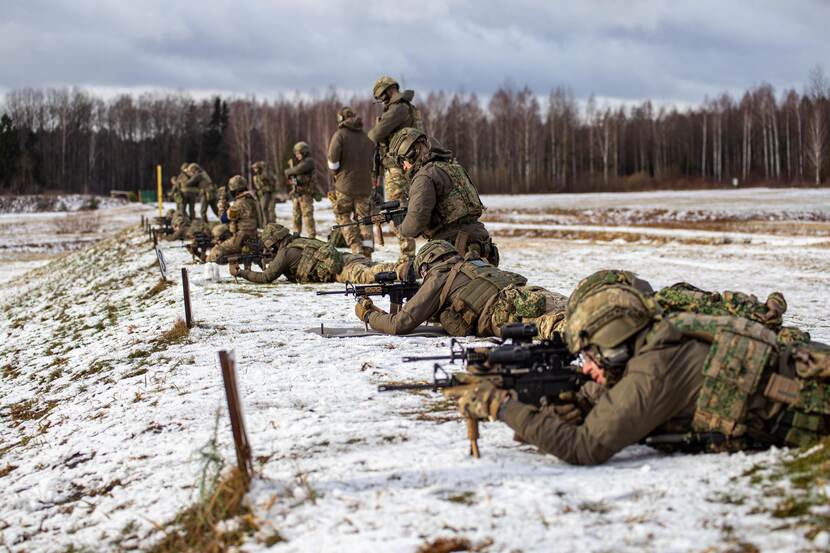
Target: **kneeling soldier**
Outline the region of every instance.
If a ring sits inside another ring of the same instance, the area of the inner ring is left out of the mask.
[[[226,256],[240,253],[246,242],[257,242],[257,228],[261,227],[259,207],[256,199],[248,189],[246,180],[239,175],[230,178],[228,185],[229,193],[233,199],[228,209],[227,214],[229,221],[230,238],[221,242],[211,250],[208,260],[214,262]]]
[[[422,235],[428,239],[445,240],[453,244],[460,254],[469,259],[481,258],[489,261],[491,265],[498,266],[499,258],[498,252],[485,227],[479,220],[484,210],[478,192],[465,168],[454,159],[451,152],[434,143],[430,144],[422,131],[414,128],[407,128],[398,132],[390,143],[390,149],[411,178],[406,216],[399,228],[404,237],[415,238]]]

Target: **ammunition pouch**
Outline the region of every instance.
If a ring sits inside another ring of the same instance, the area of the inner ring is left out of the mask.
[[[527,282],[524,277],[515,273],[500,270],[481,260],[459,261],[450,272],[441,295],[439,311],[439,320],[443,328],[452,336],[462,336],[488,334],[489,324],[480,317],[495,301],[500,291],[510,286],[524,286]],[[458,274],[464,274],[470,281],[453,294],[452,286]],[[449,303],[445,309],[443,307],[449,299]]]
[[[316,240],[301,238],[291,240],[290,247],[302,247],[301,258],[296,273],[296,280],[301,283],[318,282],[334,282],[336,275],[343,269],[343,261],[342,254],[331,244]]]

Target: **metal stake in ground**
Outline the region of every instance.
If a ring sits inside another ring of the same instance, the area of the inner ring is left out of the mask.
[[[221,350],[217,354],[222,373],[231,423],[237,459],[237,465],[247,484],[250,480],[253,470],[251,449],[245,426],[241,402],[239,395],[236,374],[234,353]]]
[[[182,281],[184,301],[185,311],[185,320],[188,328],[192,328],[193,324],[190,295],[188,272],[186,268],[182,268]]]

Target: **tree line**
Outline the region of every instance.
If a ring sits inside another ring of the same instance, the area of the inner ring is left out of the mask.
[[[803,91],[791,89],[778,93],[766,83],[746,91],[739,99],[725,93],[693,107],[679,108],[645,101],[632,105],[609,105],[592,98],[579,103],[567,87],[555,88],[545,98],[525,88],[503,86],[484,103],[476,94],[435,92],[415,97],[428,133],[454,152],[484,193],[616,191],[729,186],[735,178],[740,185],[822,185],[830,171],[830,86],[822,69],[814,68]],[[323,179],[327,144],[336,127],[336,111],[344,104],[353,106],[370,129],[381,109],[368,98],[339,99],[333,92],[319,98],[300,97],[271,99],[228,97],[196,100],[186,93],[153,93],[122,95],[106,100],[78,88],[22,89],[8,91],[0,108],[0,193],[76,192],[101,194],[112,190],[154,189],[156,164],[162,164],[165,180],[177,173],[181,162],[197,161],[220,184],[235,174],[248,175],[251,162],[262,159],[280,170],[285,165],[295,141],[308,141]]]

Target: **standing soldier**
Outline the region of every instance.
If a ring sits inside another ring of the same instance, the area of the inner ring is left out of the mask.
[[[186,174],[188,163],[183,163],[180,167],[180,173],[170,179],[171,185],[170,195],[176,204],[176,212],[178,213],[185,214],[185,204],[184,195],[182,189],[182,185],[188,178]]]
[[[304,221],[306,230],[306,236],[312,239],[316,237],[316,230],[313,212],[313,204],[315,189],[314,175],[315,167],[314,160],[310,157],[311,151],[310,146],[305,142],[300,141],[293,146],[294,157],[289,162],[289,166],[284,172],[289,184],[289,196],[292,201],[293,231],[301,234]]]
[[[398,83],[389,76],[381,76],[376,82],[373,89],[373,97],[384,104],[383,112],[376,124],[368,133],[368,137],[375,143],[380,155],[376,155],[375,176],[379,176],[381,168],[377,166],[378,157],[380,157],[384,172],[385,195],[387,200],[400,200],[402,207],[407,204],[409,192],[409,183],[401,167],[397,164],[395,156],[387,155],[390,142],[397,132],[405,127],[423,128],[420,112],[411,104],[415,92],[411,90],[400,92]],[[412,258],[415,254],[415,240],[402,236],[396,225],[392,222],[392,228],[399,241],[402,258]]]
[[[246,180],[241,175],[236,175],[229,180],[228,186],[229,192],[233,199],[227,211],[227,216],[229,220],[229,229],[232,235],[230,238],[218,244],[211,250],[208,261],[217,261],[221,258],[241,252],[244,245],[248,242],[253,242],[257,240],[257,228],[261,227],[260,213],[257,200],[249,190]]]
[[[217,204],[217,194],[215,186],[207,172],[196,163],[191,163],[187,169],[188,180],[185,184],[185,187],[198,191],[201,202],[200,209],[200,214],[203,221],[207,222],[207,212],[209,206],[215,214],[219,218],[219,212]]]
[[[328,197],[332,202],[337,224],[348,224],[353,216],[365,217],[370,215],[370,196],[372,191],[371,176],[372,157],[374,146],[363,130],[362,121],[350,107],[343,107],[337,114],[338,129],[331,138],[328,151],[328,167],[334,174],[334,190],[329,190]],[[345,227],[341,230],[346,242],[354,254],[362,254],[370,259],[374,247],[371,226],[359,226],[359,230],[353,226]]]
[[[194,163],[186,163],[182,165],[182,173],[180,176],[179,186],[183,197],[183,208],[190,221],[195,220],[196,216],[196,210],[195,205],[200,193],[199,182],[200,179],[194,178],[191,172],[191,166],[199,167]]]
[[[445,240],[453,244],[459,253],[469,259],[482,258],[497,266],[499,259],[498,251],[483,224],[478,220],[484,209],[476,189],[464,167],[454,160],[451,152],[434,143],[430,144],[422,131],[414,128],[406,128],[398,132],[390,142],[390,152],[412,177],[409,203],[407,213],[399,228],[402,235],[411,238],[423,236],[429,239]]]
[[[277,181],[275,175],[267,169],[265,161],[257,161],[251,165],[253,183],[262,212],[261,217],[263,224],[272,223],[276,221],[274,206],[274,195],[276,191]]]

